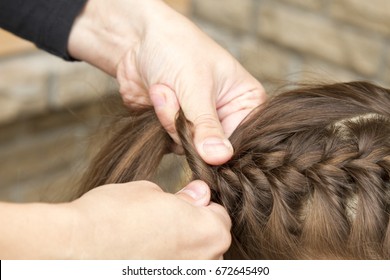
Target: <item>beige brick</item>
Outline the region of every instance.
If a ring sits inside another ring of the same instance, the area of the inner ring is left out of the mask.
[[[45,115],[39,116],[3,126],[0,126],[0,156],[1,160],[0,169],[0,189],[9,186],[29,181],[60,170],[69,170],[70,167],[78,167],[79,162],[85,160],[90,152],[89,147],[90,142],[88,139],[97,128],[97,124],[102,117],[103,113],[101,105],[93,104],[84,107],[76,108],[72,108],[71,112],[67,111],[52,112]]]
[[[53,86],[50,98],[50,107],[59,108],[72,106],[93,101],[101,98],[111,91],[109,85],[115,83],[111,77],[97,69],[84,63],[80,63],[59,73],[55,73],[53,77],[54,79],[54,86]]]
[[[0,62],[0,105],[3,109],[0,112],[0,123],[10,122],[14,119],[23,116],[27,116],[43,112],[51,108],[58,108],[71,106],[92,101],[100,98],[108,93],[117,89],[116,82],[110,77],[99,70],[84,63],[69,63],[53,56],[42,52],[38,52],[31,55],[17,57]]]
[[[2,89],[0,87],[0,107],[2,108],[0,111],[0,124],[5,123],[12,119],[15,119],[18,115],[19,111],[21,111],[20,107],[20,103],[6,94],[2,93]]]
[[[385,82],[386,86],[390,87],[390,47],[388,47],[387,50],[387,55],[384,66],[384,71],[382,73],[381,79]]]
[[[195,19],[193,22],[204,32],[213,39],[221,46],[230,52],[233,56],[237,57],[238,55],[238,45],[240,41],[236,38],[238,37],[230,30],[223,29],[219,28],[213,24],[210,24],[210,23],[203,20],[199,20]]]
[[[255,77],[260,81],[265,88],[267,93],[272,94],[276,89],[289,83],[293,79],[292,74],[300,71],[300,66],[296,64],[294,57],[290,54],[273,45],[263,42],[257,42],[248,40],[243,42],[240,49],[241,53],[240,61],[245,68]]]
[[[52,71],[60,69],[65,63],[59,59],[47,54],[41,52],[37,52],[33,54],[17,57],[0,62],[0,100],[2,108],[8,108],[0,114],[0,123],[8,122],[17,117],[29,115],[47,110],[48,106],[49,82]]]
[[[52,55],[46,53],[42,51],[36,51],[28,55],[15,56],[6,60],[2,60],[0,64],[0,71],[7,74],[9,76],[13,75],[22,77],[34,74],[46,75],[47,73],[58,72],[62,71],[67,68],[78,63],[72,63],[66,62]]]
[[[48,74],[40,67],[33,64],[36,63],[35,56],[29,56],[5,61],[0,64],[0,105],[2,109],[0,111],[0,123],[7,122],[21,115],[25,115],[46,110],[47,106],[48,84]]]
[[[105,108],[110,100],[103,104],[97,103],[71,109],[71,113],[67,110],[51,112],[45,115],[37,116],[14,123],[0,126],[0,199],[7,197],[14,201],[31,201],[52,199],[56,201],[68,198],[69,191],[77,180],[80,172],[82,172],[92,150],[97,147],[91,144],[91,137],[98,137],[96,141],[107,138],[107,130],[103,128],[105,137],[99,137],[95,132],[103,116],[107,117]]]
[[[249,30],[251,27],[251,13],[253,8],[253,4],[251,0],[239,0],[241,1],[233,0],[193,0],[193,7],[195,16],[198,16],[209,21],[224,25],[232,29],[237,30]]]
[[[376,74],[380,60],[380,54],[382,50],[381,42],[374,39],[366,34],[356,33],[349,29],[344,28],[329,20],[318,16],[312,13],[301,11],[293,11],[282,6],[270,2],[266,2],[260,7],[259,18],[258,32],[261,37],[266,38],[279,44],[293,49],[304,54],[312,54],[343,66],[350,67],[363,74],[368,75],[372,75]]]
[[[13,121],[15,122],[0,125],[0,150],[10,143],[12,145],[16,145],[19,140],[37,137],[37,135],[44,135],[58,129],[71,127],[77,127],[81,124],[86,129],[90,130],[96,127],[96,122],[100,120],[103,115],[107,115],[106,110],[103,109],[109,101],[104,101],[104,103],[97,102],[84,106],[80,106],[63,110],[59,110],[36,115]]]
[[[355,73],[347,70],[337,65],[331,64],[320,60],[312,59],[307,59],[303,61],[301,80],[299,82],[308,83],[324,83],[322,82],[331,83],[346,82],[355,80],[359,80],[364,79],[362,76]]]
[[[298,6],[296,7],[301,7],[309,9],[318,11],[319,10],[322,8],[323,8],[323,4],[324,4],[322,0],[280,0],[280,1],[292,4]]]
[[[2,161],[0,169],[0,176],[1,180],[0,185],[6,185],[13,182],[22,181],[36,176],[40,174],[48,172],[50,174],[53,170],[62,166],[68,165],[75,161],[80,153],[78,142],[79,138],[77,134],[77,130],[64,129],[62,132],[58,132],[52,135],[36,136],[34,137],[30,135],[24,139],[16,139],[14,143],[2,147],[0,151],[0,157]]]
[[[381,32],[385,34],[390,34],[390,1],[386,0],[372,0],[368,1],[362,0],[339,0],[337,1],[330,1],[330,7],[331,15],[337,18],[354,24],[361,27],[371,29],[375,31]]]
[[[279,50],[274,46],[267,43],[262,42],[258,42],[247,40],[242,43],[240,50],[241,55],[240,59],[242,64],[248,71],[259,79],[267,78],[282,79],[287,76],[289,71],[290,65],[290,58],[288,54],[284,53]]]

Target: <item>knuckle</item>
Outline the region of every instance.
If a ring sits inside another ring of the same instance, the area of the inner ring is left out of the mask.
[[[218,240],[219,245],[218,247],[221,254],[222,252],[222,254],[228,250],[231,244],[231,236],[230,231],[224,230],[219,233]]]
[[[216,247],[214,248],[216,249],[218,254],[222,254],[226,252],[229,248],[231,244],[232,240],[231,232],[230,229],[231,229],[230,224],[225,224],[227,223],[223,222],[218,218],[217,221],[214,221],[214,226],[211,228],[213,229],[211,233],[210,234],[216,242],[215,243]]]
[[[193,122],[195,130],[199,129],[199,127],[211,129],[214,129],[220,127],[220,121],[212,114],[203,114],[196,117]]]
[[[146,189],[147,188],[152,190],[161,191],[161,189],[157,184],[150,181],[143,180],[138,182],[141,187]]]
[[[218,247],[217,245],[218,250],[218,254],[223,254],[229,249],[231,245],[232,239],[230,231],[225,228],[219,232],[217,240],[218,240]]]
[[[263,101],[264,93],[259,89],[254,89],[256,90],[251,90],[246,93],[241,101],[242,105],[249,109],[254,108],[260,105],[264,100]]]
[[[166,131],[170,134],[175,134],[176,132],[176,128],[174,123],[169,121],[168,121],[164,123],[163,122],[163,126]]]

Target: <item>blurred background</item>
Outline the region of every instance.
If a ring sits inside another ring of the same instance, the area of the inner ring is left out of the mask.
[[[261,81],[270,94],[285,84],[322,81],[339,82],[354,80],[368,80],[390,88],[390,1],[386,0],[175,0],[165,0],[168,4],[189,18],[236,57],[253,75]],[[19,39],[0,29],[0,200],[21,202],[61,200],[62,194],[75,186],[80,175],[88,164],[88,159],[97,150],[99,141],[104,140],[106,135],[98,133],[105,130],[101,123],[108,123],[112,118],[111,112],[106,109],[113,99],[118,99],[117,85],[114,79],[84,63],[78,62],[69,63],[36,49],[32,44]],[[170,180],[180,178],[175,160],[167,160],[160,171],[162,183],[169,185]]]

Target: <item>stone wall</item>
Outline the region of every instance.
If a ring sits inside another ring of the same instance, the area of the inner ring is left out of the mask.
[[[58,194],[57,189],[66,189],[76,183],[79,171],[83,169],[88,155],[89,139],[101,120],[103,105],[112,92],[116,92],[116,83],[108,76],[84,63],[67,63],[55,57],[40,51],[30,52],[0,58],[0,194],[0,198],[13,201],[31,201],[52,199],[52,194]]]
[[[192,0],[191,17],[206,31],[221,44],[231,51],[242,63],[246,68],[262,82],[271,94],[275,87],[288,83],[325,81],[347,81],[361,79],[373,81],[385,86],[390,86],[390,1],[382,0],[365,1],[360,0],[208,0]]]
[[[165,0],[172,6],[190,18],[202,29],[228,50],[256,77],[263,83],[270,94],[280,86],[298,82],[368,80],[390,87],[390,1],[380,0]],[[116,82],[105,74],[83,63],[68,63],[43,52],[34,50],[31,46],[0,31],[0,199],[14,201],[52,200],[63,191],[72,188],[88,162],[88,157],[97,148],[91,148],[90,139],[99,138],[99,123],[111,117],[104,109],[106,103],[116,96]],[[164,177],[170,177],[170,169],[164,169]]]

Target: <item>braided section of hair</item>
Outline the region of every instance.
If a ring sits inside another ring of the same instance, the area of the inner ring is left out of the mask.
[[[345,258],[352,259],[390,259],[390,91],[363,81],[303,88],[283,93],[271,99],[252,113],[236,130],[230,138],[235,151],[231,160],[220,166],[209,166],[198,156],[192,142],[192,127],[181,111],[178,116],[176,124],[193,177],[204,181],[212,188],[212,200],[224,205],[232,219],[233,244],[224,258],[271,259]],[[172,143],[151,110],[146,110],[132,119],[107,145],[93,163],[84,183],[86,187],[83,191],[104,184],[143,179],[151,179],[162,156]]]
[[[277,96],[251,115],[234,133],[231,138],[235,153],[232,159],[224,165],[215,167],[209,166],[202,161],[191,146],[191,135],[180,133],[194,178],[206,181],[213,189],[213,199],[226,207],[233,220],[233,245],[227,256],[233,258],[269,258],[274,259],[301,258],[390,258],[389,224],[390,198],[389,166],[390,162],[390,92],[384,89],[360,82],[300,89]],[[178,116],[178,132],[186,131],[183,116]]]

